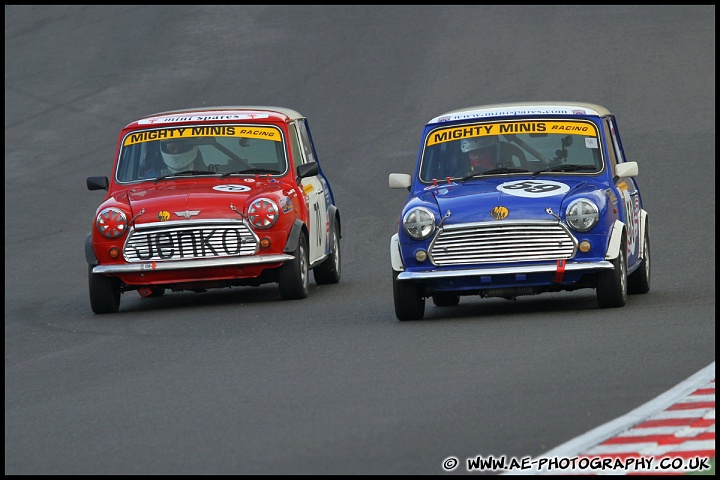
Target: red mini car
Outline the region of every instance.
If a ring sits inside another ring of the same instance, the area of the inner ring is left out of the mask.
[[[341,275],[340,250],[341,222],[330,185],[320,167],[307,119],[292,109],[275,107],[232,107],[197,108],[157,113],[130,123],[120,133],[111,177],[87,177],[88,190],[108,190],[97,210],[85,244],[91,309],[97,314],[118,312],[122,293],[135,290],[142,296],[159,296],[170,290],[204,291],[210,288],[257,285],[278,282],[281,299],[301,299],[307,296],[310,269],[317,284],[338,283]]]

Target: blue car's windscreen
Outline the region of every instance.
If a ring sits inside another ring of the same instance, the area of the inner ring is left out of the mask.
[[[420,181],[427,182],[448,178],[460,178],[497,169],[512,169],[522,171],[536,172],[550,168],[556,171],[586,174],[595,174],[603,169],[601,147],[596,126],[592,122],[579,120],[526,121],[480,123],[438,128],[431,131],[426,137],[420,169]]]

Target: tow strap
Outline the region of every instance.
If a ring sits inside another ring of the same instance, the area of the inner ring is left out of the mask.
[[[565,271],[565,267],[566,263],[565,259],[560,259],[562,260],[557,260],[557,269],[553,279],[554,284],[555,283],[561,283],[563,279]]]

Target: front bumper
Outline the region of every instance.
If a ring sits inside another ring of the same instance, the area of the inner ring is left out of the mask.
[[[258,255],[238,257],[225,257],[209,259],[198,259],[188,260],[152,262],[146,262],[126,264],[108,265],[100,265],[93,268],[92,272],[98,274],[117,274],[142,273],[156,271],[167,271],[234,266],[254,265],[283,262],[294,259],[294,256],[286,254],[271,254],[269,255]]]
[[[395,281],[422,284],[426,293],[431,294],[435,292],[454,292],[460,294],[480,294],[484,296],[513,296],[535,294],[547,291],[573,290],[593,286],[598,272],[614,268],[612,262],[606,261],[570,263],[560,260],[555,263],[547,263],[528,265],[464,268],[451,270],[445,269],[400,271]]]
[[[614,269],[612,263],[608,261],[600,261],[598,262],[570,263],[565,263],[562,267],[557,264],[549,264],[524,266],[476,268],[453,270],[413,271],[404,271],[398,274],[397,280],[434,280],[451,279],[473,277],[488,277],[514,275],[518,276],[540,274],[550,274],[555,275],[559,272],[575,272],[590,273],[606,269]]]

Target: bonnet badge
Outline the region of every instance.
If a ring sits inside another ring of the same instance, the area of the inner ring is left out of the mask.
[[[186,218],[190,218],[192,216],[198,215],[200,212],[200,210],[185,210],[187,211],[183,211],[173,212],[178,216]]]
[[[493,219],[498,220],[502,220],[506,218],[509,214],[509,211],[507,207],[501,206],[496,206],[491,210],[490,214]]]

